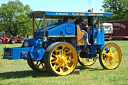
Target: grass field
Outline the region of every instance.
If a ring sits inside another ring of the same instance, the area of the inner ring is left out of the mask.
[[[113,70],[103,70],[101,66],[100,65],[98,58],[96,62],[93,66],[88,67],[84,67],[78,64],[77,68],[81,69],[80,70],[80,74],[73,74],[66,76],[55,76],[47,72],[41,72],[41,73],[33,71],[28,65],[26,61],[27,60],[7,60],[1,59],[2,58],[3,50],[2,48],[6,46],[7,47],[17,47],[22,45],[20,44],[0,44],[0,80],[0,85],[128,85],[128,46],[128,41],[106,41],[106,43],[112,42],[118,44],[122,51],[122,61],[120,65],[117,69]]]

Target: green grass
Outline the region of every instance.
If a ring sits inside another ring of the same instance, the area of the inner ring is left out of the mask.
[[[108,43],[110,42],[118,44],[122,51],[122,61],[120,65],[117,69],[113,70],[103,70],[101,66],[100,65],[98,58],[96,62],[93,66],[88,67],[84,67],[78,64],[77,68],[81,69],[80,70],[80,74],[73,74],[66,76],[55,76],[47,72],[36,72],[32,70],[31,69],[28,65],[26,61],[27,60],[12,60],[0,59],[0,85],[128,85],[128,49],[128,41],[106,41],[106,43]],[[0,55],[4,54],[2,48],[6,46],[7,47],[17,47],[22,45],[20,44],[0,44]],[[1,56],[0,56],[1,59],[3,57]]]

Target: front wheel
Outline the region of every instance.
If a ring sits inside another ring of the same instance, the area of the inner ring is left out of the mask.
[[[77,59],[78,61],[77,56],[77,54],[75,49],[71,44],[64,42],[57,42],[52,44],[47,48],[46,52],[45,50],[44,58],[44,62],[46,66],[47,70],[55,75],[59,76],[63,75],[67,75],[73,72],[77,64]]]
[[[119,46],[114,43],[109,43],[105,45],[104,45],[101,50],[100,54],[99,59],[101,66],[105,69],[114,69],[118,67],[121,62],[122,54],[121,56],[121,51],[119,47]]]

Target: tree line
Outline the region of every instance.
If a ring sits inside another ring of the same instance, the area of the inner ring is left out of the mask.
[[[32,30],[31,19],[27,17],[27,14],[32,11],[29,6],[30,5],[23,5],[22,2],[21,2],[18,0],[14,1],[10,1],[6,4],[2,4],[0,8],[0,31],[5,31],[7,33],[11,34],[13,36],[20,35],[29,34],[27,35],[31,34],[32,31],[30,30]]]
[[[32,35],[32,19],[27,17],[27,13],[28,15],[31,11],[32,13],[32,10],[29,5],[23,5],[23,3],[18,0],[14,1],[10,1],[6,4],[2,4],[0,8],[0,31],[2,31],[6,32],[7,35],[11,35],[14,36],[18,35],[23,36],[28,35]],[[53,23],[57,21],[55,20],[47,20],[46,23],[47,24]],[[38,25],[38,20],[36,20],[37,22]]]
[[[107,19],[107,17],[102,20],[106,21],[117,20],[124,20],[128,19],[128,13],[127,15],[128,11],[128,0],[104,0],[103,3],[102,7],[103,7],[105,12],[112,12],[113,13],[112,17],[108,17]]]
[[[32,12],[32,10],[29,5],[25,5],[21,2],[18,0],[14,1],[10,1],[6,4],[2,4],[0,7],[0,31],[3,31],[13,36],[19,35],[22,36],[28,35],[32,35],[32,19],[27,17],[27,14],[31,12]],[[104,21],[117,20],[128,19],[128,14],[127,16],[128,10],[128,0],[104,0],[103,3],[102,7],[104,8],[104,12],[112,12],[113,14],[113,16],[111,17],[101,19]],[[46,19],[46,25],[56,22],[58,21],[56,20],[52,20],[48,19],[47,21]],[[41,23],[40,27],[44,26]],[[36,20],[37,22],[38,24],[38,20]]]

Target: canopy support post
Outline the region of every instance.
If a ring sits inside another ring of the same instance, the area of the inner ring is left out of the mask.
[[[43,15],[43,23],[44,33],[44,37],[46,37],[46,31],[45,20],[45,12]]]
[[[98,17],[98,32],[100,32],[101,31],[100,26],[100,17]]]
[[[46,28],[45,19],[45,13],[43,13],[43,25],[44,31],[43,35],[44,33],[43,42],[47,42],[46,32]],[[48,46],[46,45],[48,44],[44,43],[44,47]]]
[[[32,17],[32,21],[33,33],[33,38],[34,36],[34,30],[35,32],[34,25],[34,16]]]

